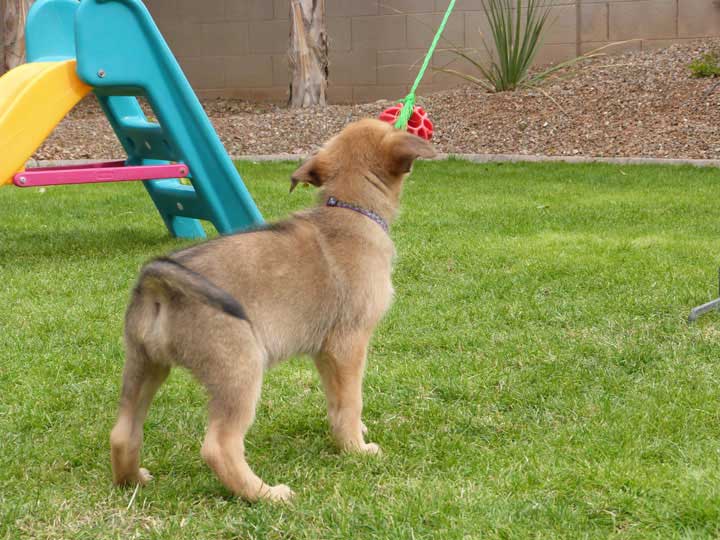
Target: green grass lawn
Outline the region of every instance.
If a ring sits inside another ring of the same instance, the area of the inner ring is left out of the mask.
[[[267,375],[257,419],[247,439],[250,463],[265,481],[288,483],[299,495],[292,506],[252,505],[231,498],[198,456],[206,419],[204,391],[185,373],[176,369],[157,397],[147,422],[143,463],[155,474],[155,482],[136,493],[111,487],[107,436],[115,418],[123,358],[122,321],[128,293],[142,261],[188,243],[169,238],[145,191],[137,184],[0,191],[0,483],[0,538],[320,539],[603,538],[716,538],[720,531],[720,317],[712,313],[691,326],[685,320],[690,308],[715,296],[720,234],[718,171],[683,167],[529,164],[478,165],[452,161],[420,164],[406,187],[403,213],[393,229],[398,252],[395,275],[396,301],[373,340],[365,386],[365,422],[385,453],[378,459],[340,455],[331,444],[318,377],[307,359],[291,360]],[[266,218],[278,218],[313,201],[310,189],[287,195],[289,175],[296,164],[239,164],[241,171]]]

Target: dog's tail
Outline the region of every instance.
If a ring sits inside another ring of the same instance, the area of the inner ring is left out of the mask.
[[[158,285],[162,288],[181,294],[222,311],[227,314],[239,319],[249,320],[241,304],[231,295],[200,274],[169,258],[161,257],[150,262],[143,267],[138,282],[138,287]]]

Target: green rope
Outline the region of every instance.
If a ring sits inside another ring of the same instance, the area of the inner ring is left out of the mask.
[[[416,97],[415,92],[421,81],[428,66],[437,45],[446,25],[455,4],[455,0],[451,0],[446,11],[443,19],[437,31],[416,78],[412,86],[410,91],[403,101],[403,106],[395,124],[396,128],[404,130],[413,111]]]

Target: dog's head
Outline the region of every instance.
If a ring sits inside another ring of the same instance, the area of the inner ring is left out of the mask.
[[[340,133],[329,140],[317,153],[302,164],[291,176],[291,192],[298,183],[310,184],[318,187],[337,188],[349,187],[355,178],[370,174],[380,180],[388,195],[394,198],[399,197],[403,181],[411,171],[413,162],[419,157],[431,158],[437,154],[430,143],[414,135],[396,129],[390,124],[376,119],[365,119],[347,125]]]

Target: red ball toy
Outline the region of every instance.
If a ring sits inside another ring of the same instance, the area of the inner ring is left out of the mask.
[[[408,121],[407,127],[407,131],[428,141],[432,138],[433,132],[433,125],[427,114],[421,106],[413,106],[413,111]],[[400,103],[383,111],[379,116],[380,120],[393,124],[395,123],[404,104]]]

